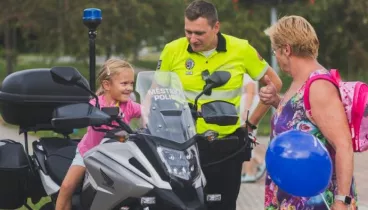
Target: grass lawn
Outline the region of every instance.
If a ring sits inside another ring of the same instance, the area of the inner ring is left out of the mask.
[[[31,199],[28,199],[28,200],[27,204],[34,210],[38,210],[44,205],[50,202],[52,200],[48,197],[45,197],[41,199],[37,204],[33,204],[31,201]],[[28,208],[27,208],[23,206],[24,207],[22,207],[16,210],[28,210]],[[6,210],[4,209],[0,209],[1,210]]]
[[[52,200],[48,197],[46,197],[42,198],[37,204],[31,204],[33,203],[29,200],[31,199],[28,199],[28,204],[33,210],[37,210],[41,208],[41,207],[47,203],[48,203]],[[17,210],[27,210],[27,208],[26,207],[22,207]]]

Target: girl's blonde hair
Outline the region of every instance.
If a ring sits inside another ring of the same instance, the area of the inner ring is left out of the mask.
[[[273,25],[266,30],[266,34],[270,36],[271,41],[274,46],[272,47],[282,47],[287,44],[291,46],[293,54],[300,57],[304,57],[317,58],[318,54],[319,45],[319,41],[316,33],[313,27],[304,17],[292,15],[283,17],[277,21],[277,23]]]
[[[106,81],[111,81],[111,78],[115,75],[119,74],[122,70],[131,70],[134,74],[134,70],[132,66],[129,62],[120,59],[112,58],[106,61],[101,68],[97,78],[99,86],[99,87],[96,93],[96,95],[100,96],[104,94],[103,84],[102,86],[103,81],[108,80]]]

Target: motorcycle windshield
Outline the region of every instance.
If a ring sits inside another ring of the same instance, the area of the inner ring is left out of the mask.
[[[176,73],[167,71],[144,71],[138,73],[136,83],[136,90],[140,96],[140,102],[142,106],[142,118],[146,127],[151,135],[159,137],[179,143],[182,143],[192,138],[196,133],[193,119],[179,78]]]

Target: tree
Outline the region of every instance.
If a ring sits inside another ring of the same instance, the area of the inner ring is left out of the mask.
[[[338,68],[342,72],[345,79],[355,79],[368,78],[368,74],[365,70],[368,66],[368,45],[366,35],[368,32],[367,26],[368,22],[367,16],[368,4],[365,0],[356,0],[352,1],[344,0],[323,0],[319,1],[316,1],[314,5],[310,5],[306,7],[300,4],[296,4],[286,8],[279,8],[280,15],[287,14],[295,14],[300,15],[308,19],[315,28],[315,29],[320,41],[320,48],[319,59],[323,65],[329,68]]]
[[[1,31],[4,35],[4,51],[6,63],[7,74],[13,73],[14,68],[17,58],[17,36],[20,28],[26,29],[30,26],[30,21],[27,17],[33,12],[35,8],[33,4],[29,1],[13,0],[2,0],[0,3],[0,8],[5,8],[0,15],[0,24],[4,26]]]

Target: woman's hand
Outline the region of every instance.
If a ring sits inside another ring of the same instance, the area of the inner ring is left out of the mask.
[[[265,83],[266,81],[267,85],[261,88],[259,94],[260,100],[263,104],[267,105],[271,105],[276,108],[277,108],[278,105],[280,101],[280,97],[278,96],[276,87],[266,74],[265,79]]]

